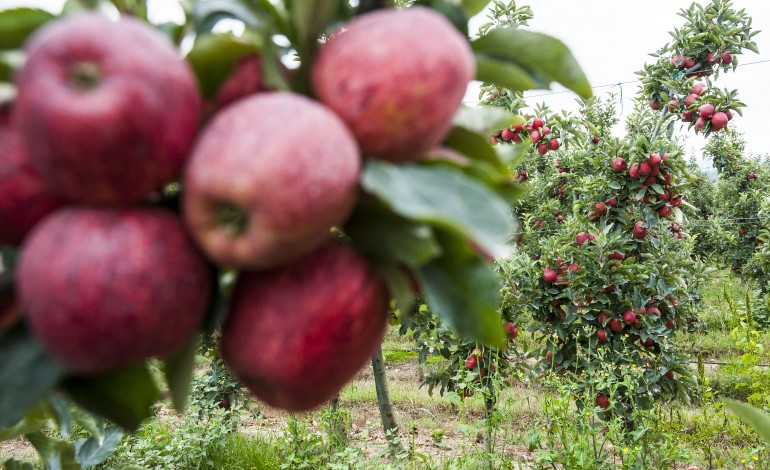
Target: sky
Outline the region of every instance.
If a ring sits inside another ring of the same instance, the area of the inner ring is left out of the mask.
[[[594,88],[595,95],[602,97],[613,91],[619,96],[622,88],[623,101],[618,101],[618,109],[624,110],[614,134],[622,135],[624,118],[632,108],[631,100],[638,90],[635,71],[643,69],[643,64],[654,61],[648,54],[658,49],[670,40],[669,32],[685,22],[677,13],[691,4],[693,0],[655,0],[635,1],[603,0],[550,0],[525,2],[519,0],[518,5],[529,4],[535,16],[529,23],[530,30],[548,34],[560,39],[571,49]],[[732,0],[736,8],[744,8],[753,19],[753,28],[764,31],[755,37],[761,54],[748,52],[739,57],[739,66],[736,71],[722,74],[716,84],[719,88],[738,89],[738,98],[747,104],[743,117],[736,116],[729,126],[742,131],[746,140],[748,153],[758,156],[770,153],[770,93],[763,89],[770,75],[770,4],[756,0]],[[574,111],[578,109],[574,94],[570,92],[555,93],[539,90],[525,94],[532,106],[541,101],[556,111],[563,109]],[[63,0],[0,0],[0,8],[16,6],[37,6],[55,11],[61,8]],[[167,20],[180,12],[172,7],[176,2],[168,0],[150,0],[150,8]],[[688,153],[699,156],[704,143],[704,138],[686,131]],[[469,105],[478,100],[478,88],[471,86],[464,100]],[[483,13],[471,23],[477,26],[485,21]],[[552,92],[565,91],[558,84],[554,84]],[[705,5],[707,0],[696,0]]]

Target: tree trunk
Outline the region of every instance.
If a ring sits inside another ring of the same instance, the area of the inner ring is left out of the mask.
[[[391,452],[395,454],[403,449],[400,443],[398,426],[394,415],[393,408],[388,388],[381,347],[379,347],[372,356],[372,366],[381,420]]]

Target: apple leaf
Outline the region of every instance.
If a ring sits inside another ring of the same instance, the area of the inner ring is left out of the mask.
[[[9,459],[3,463],[3,470],[35,470],[32,464],[26,462],[22,462],[14,459]]]
[[[489,0],[461,0],[460,4],[462,8],[465,12],[468,17],[471,17],[479,13],[490,3]]]
[[[498,108],[461,106],[458,110],[453,119],[453,125],[474,132],[484,135],[490,135],[500,129],[508,126],[516,119],[516,115],[510,112]]]
[[[470,248],[467,242],[456,237],[445,234],[440,237],[445,248],[444,255],[419,269],[419,275],[429,305],[444,321],[466,339],[472,341],[479,341],[492,346],[503,347],[506,341],[498,312],[500,281],[497,275],[484,260]]]
[[[29,36],[39,27],[54,18],[54,15],[41,9],[31,8],[14,8],[0,11],[0,50],[5,49],[16,49],[21,47]]]
[[[444,141],[444,146],[452,149],[472,158],[482,160],[492,165],[501,171],[507,172],[507,166],[501,162],[497,153],[486,138],[479,134],[462,127],[454,126]]]
[[[75,452],[74,448],[68,441],[46,435],[40,432],[36,432],[25,435],[25,437],[38,453],[41,458],[45,463],[45,468],[50,469],[73,470],[79,470],[82,468],[75,459]]]
[[[152,406],[159,397],[160,393],[148,369],[148,365],[144,363],[113,370],[102,375],[85,377],[69,377],[62,384],[76,403],[86,409],[109,419],[126,429],[131,431],[136,430],[143,420],[152,415]]]
[[[203,34],[197,38],[193,47],[187,55],[187,59],[198,79],[200,90],[203,96],[209,98],[215,97],[219,89],[232,72],[238,60],[246,55],[259,53],[259,47],[255,44],[241,38],[236,38],[229,34]]]
[[[65,369],[48,353],[43,346],[29,331],[22,321],[4,332],[0,337],[0,428],[12,426],[24,417],[27,411],[39,403],[66,373]]]
[[[732,411],[753,428],[765,442],[770,443],[770,415],[764,413],[748,404],[728,399],[724,399],[723,401],[726,407]]]
[[[175,354],[164,359],[164,371],[171,395],[173,406],[177,411],[182,412],[186,407],[193,375],[193,369],[197,350],[199,342],[199,335],[196,334],[184,345],[182,349]]]
[[[476,79],[483,82],[487,82],[513,90],[517,90],[522,91],[537,88],[547,88],[547,83],[543,81],[539,81],[520,66],[506,61],[480,55],[476,57],[477,70],[476,68]]]
[[[422,223],[412,221],[395,214],[376,201],[359,203],[354,213],[345,226],[345,231],[352,239],[357,248],[369,257],[376,260],[389,261],[393,260],[410,267],[417,267],[430,261],[440,255],[441,249],[430,226]]]
[[[215,25],[220,21],[224,19],[235,19],[241,21],[250,27],[258,27],[260,24],[260,20],[244,3],[231,0],[208,0],[206,1],[195,1],[192,16],[192,21],[197,33],[201,33],[210,32]]]
[[[123,435],[123,431],[119,428],[114,426],[106,430],[102,438],[94,436],[87,439],[79,439],[75,444],[75,460],[84,468],[88,468],[99,464],[105,461],[117,447]]]
[[[396,214],[417,221],[452,230],[474,241],[480,248],[495,257],[504,257],[510,250],[507,242],[514,227],[511,207],[500,196],[474,179],[457,170],[445,166],[395,165],[383,161],[369,160],[365,166],[361,182],[363,189],[379,199]]]
[[[293,1],[289,3],[289,19],[294,33],[290,36],[302,61],[299,69],[294,76],[293,89],[301,93],[309,93],[311,88],[310,83],[310,75],[317,51],[320,45],[319,38],[341,7],[340,0],[319,0],[315,1]]]
[[[0,441],[10,440],[20,436],[45,429],[48,425],[50,417],[46,407],[41,405],[28,412],[21,421],[12,426],[4,428],[0,428]]]
[[[521,68],[534,77],[541,76],[546,80],[558,82],[584,98],[592,97],[592,91],[589,83],[583,71],[565,44],[559,40],[550,36],[521,29],[509,27],[494,29],[472,42],[473,49],[477,56],[506,61]]]

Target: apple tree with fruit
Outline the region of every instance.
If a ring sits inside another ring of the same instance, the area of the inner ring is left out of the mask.
[[[368,360],[381,343],[393,306],[407,313],[418,293],[462,338],[504,348],[507,335],[498,313],[500,278],[488,260],[508,255],[514,220],[510,205],[522,192],[508,165],[517,153],[490,146],[488,136],[513,117],[509,112],[460,106],[469,81],[475,79],[523,90],[557,81],[586,98],[592,93],[584,75],[564,44],[548,36],[504,26],[471,41],[468,36],[468,19],[482,10],[487,2],[434,0],[403,9],[382,1],[184,1],[184,24],[151,24],[144,0],[68,2],[60,16],[30,7],[0,10],[0,238],[3,266],[0,282],[0,439],[26,436],[50,465],[91,466],[110,452],[123,429],[133,430],[150,415],[161,394],[151,370],[161,370],[176,409],[184,409],[199,337],[221,327],[220,353],[227,367],[262,402],[294,412],[316,408],[332,398]],[[74,420],[93,433],[93,439],[74,444],[43,432],[54,420],[64,436]],[[238,20],[244,27],[242,34],[214,32],[222,19]],[[120,426],[106,429],[93,425],[95,414]]]
[[[583,131],[549,158],[549,153],[530,150],[527,158],[529,197],[523,198],[519,209],[523,229],[516,239],[522,254],[511,261],[502,261],[507,280],[505,306],[513,311],[511,318],[532,316],[534,323],[529,329],[545,343],[535,354],[541,366],[578,379],[585,387],[594,387],[590,378],[607,363],[614,364],[614,376],[599,382],[607,390],[596,390],[596,403],[584,404],[631,417],[633,406],[649,406],[656,397],[678,397],[687,401],[694,381],[685,356],[670,343],[671,336],[694,319],[687,309],[697,300],[697,282],[704,272],[703,264],[691,257],[694,241],[686,231],[688,176],[681,146],[673,137],[677,120],[709,137],[725,128],[731,115],[743,106],[735,92],[715,90],[714,83],[719,73],[734,69],[743,49],[755,50],[749,18],[744,11],[736,11],[728,1],[716,0],[706,5],[695,5],[680,12],[686,23],[672,35],[674,39],[654,55],[658,60],[639,73],[642,83],[636,111],[628,120],[626,138],[613,138],[607,131],[616,120],[610,105],[589,101],[582,111]],[[529,132],[531,142],[542,135],[531,136],[541,123],[518,118],[502,131]],[[500,96],[497,89],[485,89],[488,100],[497,105]],[[629,389],[626,374],[636,370],[637,384]],[[500,145],[518,141],[493,134]]]

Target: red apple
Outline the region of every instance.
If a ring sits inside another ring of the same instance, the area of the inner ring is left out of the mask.
[[[510,141],[514,138],[513,137],[515,134],[512,130],[508,129],[503,129],[501,133],[501,138],[506,141]]]
[[[683,63],[683,68],[688,69],[690,69],[695,66],[696,63],[694,59],[692,58],[686,58]]]
[[[578,245],[581,246],[587,242],[589,241],[589,234],[585,232],[581,232],[576,235],[576,236],[575,240]]]
[[[35,227],[23,244],[18,273],[19,300],[31,329],[51,353],[72,371],[84,374],[96,373],[142,361],[151,357],[171,355],[185,344],[199,327],[209,303],[213,283],[212,270],[190,241],[176,215],[165,210],[148,208],[104,209],[65,207],[48,216]]]
[[[506,322],[505,325],[505,329],[508,336],[508,338],[512,340],[517,338],[519,333],[518,330],[515,325],[511,322]]]
[[[639,167],[640,167],[639,163],[635,162],[634,164],[633,162],[629,168],[629,175],[632,179],[636,179],[640,177],[640,172]]]
[[[465,93],[468,83],[475,75],[475,59],[467,40],[444,15],[423,6],[404,9],[388,9],[376,10],[359,16],[344,26],[344,30],[322,45],[312,69],[312,87],[317,98],[329,106],[353,131],[364,155],[378,157],[395,162],[414,161],[441,142],[451,128],[453,118]]]
[[[648,162],[651,166],[655,167],[659,166],[662,160],[661,156],[657,153],[651,153],[648,158]]]
[[[544,121],[540,118],[535,118],[532,122],[532,128],[535,129],[540,129],[545,125]]]
[[[328,108],[303,96],[285,92],[258,93],[232,104],[218,113],[201,133],[189,162],[184,179],[183,212],[186,224],[208,256],[220,264],[259,269],[271,268],[300,259],[327,242],[331,228],[344,222],[354,207],[358,194],[358,182],[361,164],[357,145],[349,130]],[[313,139],[298,139],[297,135],[313,135]]]
[[[190,68],[167,38],[157,30],[137,20],[126,17],[116,22],[97,14],[88,13],[70,16],[50,23],[38,31],[26,45],[27,60],[16,76],[18,90],[14,120],[29,152],[32,164],[53,193],[74,200],[97,204],[121,204],[141,201],[176,177],[185,162],[197,131],[200,102],[197,81]]]
[[[597,406],[603,409],[607,409],[610,405],[610,401],[608,396],[603,394],[601,394],[596,397],[595,402],[596,406]]]
[[[559,275],[548,266],[546,266],[543,276],[544,281],[548,283],[552,283],[556,281],[558,276]]]
[[[220,109],[236,100],[250,95],[256,93],[270,91],[272,88],[265,83],[263,79],[263,69],[261,56],[254,54],[249,54],[238,59],[231,74],[220,87],[217,93],[215,109]]]
[[[699,98],[699,94],[695,93],[691,93],[686,97],[685,101],[685,105],[686,107],[690,107],[691,106],[697,102]]]
[[[269,405],[291,411],[310,410],[328,401],[369,361],[373,352],[379,347],[388,323],[388,295],[384,285],[374,270],[362,256],[351,247],[332,241],[297,263],[274,270],[241,273],[234,289],[229,314],[222,328],[221,351],[226,364],[233,373],[255,396]]]
[[[64,204],[63,200],[51,195],[30,163],[28,155],[17,133],[9,127],[0,125],[0,245],[19,245],[32,227],[44,217]]]
[[[644,222],[642,221],[637,221],[634,226],[633,231],[633,237],[639,240],[640,240],[644,239],[647,235],[647,230],[644,226]]]
[[[607,334],[605,330],[598,330],[597,332],[597,336],[599,340],[599,342],[603,342],[601,343],[607,342]]]
[[[707,119],[711,117],[715,114],[715,109],[713,105],[709,103],[704,103],[706,104],[701,105],[698,109],[699,116],[704,119]]]
[[[542,143],[537,146],[537,152],[542,155],[544,155],[548,150],[548,146],[546,143]]]
[[[663,205],[658,211],[659,216],[666,218],[667,218],[673,213],[673,209],[669,206],[667,205]]]
[[[558,150],[560,146],[560,144],[558,140],[556,139],[552,139],[549,141],[548,148],[549,150],[554,151]]]
[[[472,369],[476,368],[478,361],[477,356],[475,355],[471,355],[466,359],[465,363],[465,367],[468,369]]]
[[[696,83],[693,87],[690,93],[698,96],[702,94],[702,92],[706,89],[706,85],[702,83]]]
[[[615,157],[612,161],[612,166],[613,170],[617,172],[624,171],[627,167],[625,159],[621,157]]]
[[[649,105],[652,110],[659,110],[661,109],[661,105],[660,102],[656,101],[650,100]]]
[[[723,112],[715,112],[711,118],[711,124],[712,130],[717,131],[722,129],[727,126],[728,121],[727,115]]]
[[[607,324],[612,331],[616,333],[620,333],[623,329],[623,325],[619,319],[615,318],[611,318]]]
[[[731,64],[733,60],[733,56],[728,52],[724,52],[721,56],[722,63],[725,64]]]

